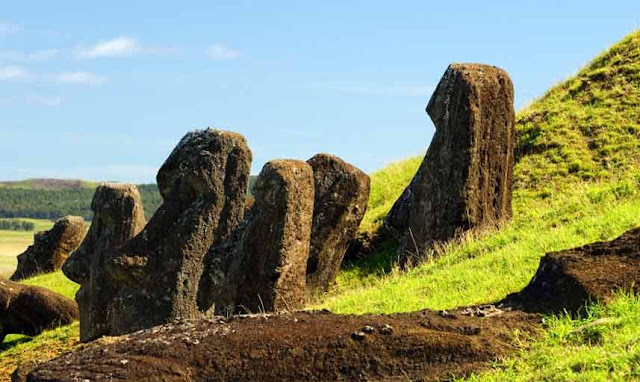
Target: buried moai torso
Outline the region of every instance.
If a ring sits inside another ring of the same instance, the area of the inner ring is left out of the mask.
[[[264,166],[254,187],[255,202],[243,226],[243,230],[235,244],[228,262],[228,272],[224,286],[224,293],[219,294],[220,301],[214,301],[217,314],[250,313],[265,311],[296,310],[304,304],[306,297],[306,265],[308,261],[314,198],[313,171],[307,163],[296,160],[273,160]]]
[[[23,253],[18,256],[18,265],[15,273],[11,276],[11,280],[16,281],[43,273],[51,272],[59,270],[71,252],[75,250],[81,243],[86,233],[86,224],[83,218],[78,216],[66,216],[57,220],[54,225],[50,230],[36,233],[34,236],[34,243]]]
[[[436,128],[432,142],[418,171],[410,185],[393,207],[386,222],[392,228],[400,233],[402,240],[399,257],[404,260],[413,255],[420,256],[436,242],[450,239],[460,232],[473,228],[494,224],[511,217],[511,202],[514,156],[513,152],[515,135],[514,128],[513,86],[507,73],[497,67],[475,64],[452,64],[446,71],[428,104],[427,111]]]
[[[326,291],[333,281],[340,266],[348,244],[352,240],[365,212],[369,194],[369,178],[363,172],[332,155],[318,154],[305,163],[297,160],[274,160],[265,165],[254,187],[255,202],[243,222],[228,241],[212,248],[206,259],[206,266],[198,296],[200,310],[225,315],[239,313],[248,313],[295,310],[301,308],[308,297]]]
[[[146,223],[140,195],[136,187],[128,184],[104,183],[97,188],[93,198],[91,207],[94,212],[94,217],[89,232],[78,249],[74,251],[64,264],[62,269],[65,275],[81,286],[76,295],[76,300],[80,308],[80,339],[84,342],[92,340],[101,336],[111,334],[110,327],[110,322],[113,318],[113,300],[119,288],[116,282],[111,278],[106,270],[107,256],[141,231]]]
[[[326,292],[335,279],[348,246],[353,239],[366,211],[369,197],[370,185],[369,177],[363,172],[357,168],[332,155],[326,154],[318,154],[306,161],[313,169],[315,195],[313,219],[309,257],[307,265],[307,286],[312,294]]]
[[[157,181],[163,202],[142,232],[122,246],[110,260],[109,273],[122,286],[114,302],[114,320],[113,334],[121,334],[179,319],[197,318],[200,314],[196,305],[196,294],[203,267],[203,259],[213,243],[225,240],[243,217],[251,160],[251,153],[244,138],[239,134],[211,129],[189,132],[176,147],[158,172]]]

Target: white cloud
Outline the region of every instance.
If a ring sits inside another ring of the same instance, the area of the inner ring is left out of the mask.
[[[11,61],[25,62],[38,61],[43,61],[52,59],[58,54],[58,50],[54,49],[46,49],[27,53],[23,52],[13,51],[0,51],[0,60]]]
[[[214,60],[227,60],[234,59],[239,57],[240,53],[239,51],[230,49],[223,44],[217,43],[208,48],[208,53],[209,57]]]
[[[16,33],[22,30],[22,28],[12,23],[6,22],[0,22],[0,35],[7,35],[11,34]]]
[[[115,57],[130,56],[138,53],[142,51],[142,47],[134,38],[124,36],[101,42],[89,48],[85,49],[79,49],[76,53],[77,57],[86,59],[90,59],[104,57]]]
[[[21,79],[25,78],[29,76],[29,74],[23,67],[19,66],[0,66],[0,81],[5,80],[10,80]]]
[[[80,72],[67,72],[59,74],[55,78],[58,82],[70,84],[91,85],[100,85],[106,83],[107,79],[104,77],[88,72],[78,71]]]

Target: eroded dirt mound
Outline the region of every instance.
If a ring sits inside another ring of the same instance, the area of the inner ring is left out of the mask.
[[[625,233],[613,241],[592,243],[581,247],[547,254],[542,258],[537,272],[527,287],[518,293],[508,296],[505,302],[517,308],[532,312],[543,312],[547,313],[567,311],[576,312],[589,300],[597,300],[605,302],[609,299],[612,291],[620,289],[640,292],[640,227]]]
[[[485,362],[499,358],[512,349],[511,341],[513,330],[533,331],[540,319],[538,315],[519,312],[503,312],[490,318],[471,316],[458,312],[423,311],[409,314],[342,316],[322,312],[236,317],[231,319],[205,320],[160,326],[127,336],[115,344],[90,346],[81,352],[71,353],[40,366],[29,374],[27,381],[128,380],[200,381],[383,380],[430,380],[455,375],[463,375],[479,368]]]

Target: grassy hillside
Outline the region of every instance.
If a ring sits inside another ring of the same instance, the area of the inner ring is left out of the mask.
[[[590,181],[637,173],[640,156],[640,31],[636,31],[596,58],[575,76],[552,88],[542,97],[520,112],[517,117],[516,174],[516,187],[522,189],[544,189],[566,187],[581,181]]]
[[[426,308],[439,309],[498,300],[526,285],[538,266],[539,259],[545,252],[573,247],[597,240],[611,239],[640,224],[640,178],[637,171],[640,152],[640,31],[632,34],[597,58],[575,76],[556,86],[517,115],[517,146],[514,199],[514,219],[496,231],[470,233],[458,241],[439,247],[425,256],[424,262],[403,273],[392,266],[395,243],[387,243],[369,258],[340,272],[336,287],[312,307],[328,308],[339,313],[396,312]],[[554,317],[548,320],[548,330],[538,341],[523,337],[517,344],[522,350],[520,354],[497,363],[471,380],[640,380],[640,344],[639,340],[640,297],[621,293],[612,305],[605,307],[594,304],[584,318]],[[372,174],[372,191],[370,204],[361,229],[374,232],[415,172],[422,158],[410,158]],[[32,341],[12,344],[10,349],[0,354],[0,373],[10,370],[19,362],[41,352],[48,357],[69,348],[76,342],[77,324],[43,334]],[[58,273],[30,281],[49,285],[70,295],[77,287]],[[578,330],[583,324],[607,317],[604,324]]]

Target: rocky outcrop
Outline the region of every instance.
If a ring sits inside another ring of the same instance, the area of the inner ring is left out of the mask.
[[[57,381],[108,380],[130,381],[147,380],[178,381],[226,381],[393,380],[438,380],[452,375],[463,376],[480,368],[485,363],[507,355],[514,349],[511,343],[514,331],[530,334],[540,320],[539,316],[513,312],[505,312],[490,319],[467,316],[453,312],[446,315],[431,310],[407,314],[343,316],[317,312],[214,319],[165,325],[130,335],[113,344],[90,346],[86,349],[70,353],[40,366],[28,375],[29,382]]]
[[[622,290],[640,293],[640,227],[625,233],[615,240],[604,242],[598,242],[581,247],[547,254],[541,259],[539,268],[528,286],[520,292],[507,297],[506,304],[528,311],[550,313],[561,313],[566,310],[575,313],[589,301],[608,302],[613,291]]]
[[[29,336],[39,335],[43,330],[69,324],[79,318],[78,307],[74,301],[44,288],[24,285],[0,277],[0,343],[7,334],[21,334]]]
[[[108,256],[143,229],[146,222],[140,195],[136,186],[127,184],[105,183],[97,188],[93,198],[91,206],[94,216],[91,226],[84,240],[78,249],[72,253],[62,267],[64,274],[73,281],[81,285],[76,295],[76,300],[80,308],[80,340],[84,342],[92,340],[104,335],[115,334],[110,331],[114,317],[111,316],[113,301],[119,289],[116,281],[109,276],[106,267],[108,260]]]
[[[370,190],[370,181],[368,176],[357,168],[332,155],[324,154],[318,154],[307,161],[313,171],[315,195],[310,249],[307,265],[307,286],[313,294],[325,292],[334,281],[350,242],[354,239],[358,228],[367,209]]]
[[[402,240],[399,256],[404,259],[424,254],[435,242],[449,240],[461,232],[474,228],[491,225],[510,218],[514,155],[514,126],[513,87],[508,75],[503,70],[491,66],[475,64],[452,64],[448,68],[427,105],[427,111],[435,125],[436,131],[426,155],[414,179],[392,211],[388,220],[388,225],[400,231]]]
[[[247,219],[245,227],[234,247],[225,283],[226,291],[220,294],[224,301],[214,302],[216,312],[220,314],[232,314],[238,311],[255,313],[297,309],[303,305],[306,297],[306,267],[308,259],[313,211],[314,195],[313,173],[311,167],[304,162],[295,160],[273,160],[264,166],[253,189],[255,201]]]
[[[203,268],[203,258],[214,243],[222,242],[227,239],[243,217],[251,160],[251,153],[244,138],[239,134],[211,129],[189,132],[176,147],[158,172],[157,181],[163,202],[142,232],[123,245],[109,260],[109,272],[120,288],[113,305],[112,334],[122,334],[180,319],[189,319],[201,316],[195,300]]]
[[[18,265],[15,273],[11,276],[11,280],[16,281],[37,275],[38,274],[51,272],[59,270],[71,252],[75,250],[81,243],[86,233],[86,223],[82,217],[74,216],[67,216],[58,219],[50,230],[39,232],[34,235],[34,244],[28,247],[26,251],[18,256]]]

